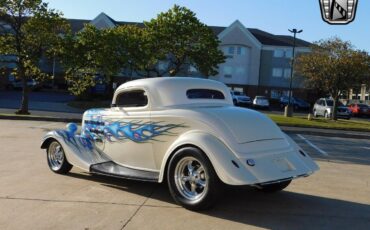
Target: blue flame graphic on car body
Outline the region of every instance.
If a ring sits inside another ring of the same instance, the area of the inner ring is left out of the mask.
[[[98,119],[99,120],[86,120],[83,129],[83,135],[88,138],[94,140],[98,139],[102,140],[106,140],[110,142],[114,142],[116,140],[121,141],[130,140],[138,143],[145,142],[151,140],[156,140],[153,138],[162,135],[175,135],[169,131],[175,128],[181,127],[185,127],[183,125],[167,124],[162,124],[159,122],[143,122],[137,121],[125,122],[113,121],[109,122]]]
[[[62,137],[67,144],[70,144],[79,149],[81,147],[91,150],[94,149],[94,145],[98,143],[123,141],[132,141],[138,143],[145,143],[151,140],[158,141],[158,140],[154,138],[162,135],[177,135],[170,130],[182,127],[187,127],[181,124],[164,124],[164,122],[149,122],[135,121],[125,122],[114,120],[103,119],[101,114],[96,112],[90,115],[88,119],[85,119],[82,127],[82,131],[80,135],[76,134],[78,127],[75,123],[68,123],[66,130],[57,130],[58,135]]]

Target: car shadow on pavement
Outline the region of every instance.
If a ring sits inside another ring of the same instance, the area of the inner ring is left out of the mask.
[[[363,204],[350,201],[318,196],[288,191],[283,191],[275,193],[265,193],[248,186],[225,186],[222,197],[218,200],[213,208],[209,210],[199,212],[199,215],[204,215],[238,223],[245,224],[268,229],[352,229],[355,225],[355,229],[367,229],[370,225],[370,204]],[[101,185],[148,197],[152,201],[149,207],[177,208],[182,209],[182,207],[176,205],[169,193],[166,184],[160,184],[128,180],[95,175],[70,173],[69,176],[101,183]],[[162,215],[159,213],[153,213],[153,215]]]

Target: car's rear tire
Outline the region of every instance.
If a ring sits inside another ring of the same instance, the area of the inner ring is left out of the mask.
[[[186,147],[177,151],[170,160],[167,171],[167,181],[171,195],[176,202],[186,208],[192,210],[204,210],[210,208],[215,202],[219,196],[222,189],[222,184],[217,175],[210,161],[202,151],[194,147]]]
[[[327,119],[331,118],[330,117],[328,112],[326,110],[324,113],[324,117]]]
[[[277,183],[265,185],[259,187],[258,189],[264,192],[271,193],[280,191],[286,188],[291,182],[291,180],[286,180],[288,181],[285,181]]]
[[[317,111],[315,110],[313,110],[313,114],[316,119],[318,116]]]
[[[61,145],[58,141],[54,140],[53,139],[48,146],[47,151],[47,160],[50,170],[56,173],[61,174],[65,174],[69,172],[72,168],[73,166],[68,162],[63,149]]]

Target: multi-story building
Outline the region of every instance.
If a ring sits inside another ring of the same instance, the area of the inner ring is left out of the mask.
[[[235,90],[243,91],[251,96],[260,95],[265,95],[273,98],[277,98],[288,93],[291,70],[292,51],[293,37],[289,36],[276,35],[254,28],[247,28],[239,21],[237,20],[227,27],[220,27],[212,26],[210,27],[221,42],[219,47],[224,53],[227,58],[225,62],[219,66],[219,71],[218,75],[209,78],[223,82]],[[102,13],[92,20],[83,20],[69,19],[73,32],[77,32],[83,29],[84,24],[89,23],[101,29],[114,27],[119,25],[128,24],[134,24],[138,26],[143,26],[143,23],[118,22],[114,20],[106,14]],[[54,82],[62,82],[63,70],[52,60],[42,60],[40,63],[42,69],[47,72],[53,71],[56,78]],[[293,86],[295,93],[299,93],[303,97],[307,97],[307,92],[304,88],[303,80],[301,77],[294,75]],[[296,55],[300,53],[310,52],[310,43],[300,39],[296,39]],[[115,79],[121,83],[137,77],[123,73]],[[190,65],[188,71],[182,75],[203,77]],[[159,69],[166,63],[159,63]]]

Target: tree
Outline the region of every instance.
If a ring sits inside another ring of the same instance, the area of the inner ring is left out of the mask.
[[[60,38],[59,34],[69,29],[69,26],[62,17],[61,13],[49,8],[47,3],[43,3],[42,0],[0,0],[0,17],[3,22],[1,26],[3,32],[0,37],[0,55],[13,55],[17,57],[16,60],[17,67],[15,73],[16,77],[22,81],[23,88],[21,105],[17,113],[24,114],[28,114],[28,102],[29,104],[27,80],[34,78],[41,80],[49,76],[41,72],[39,66],[39,62],[42,57],[49,57],[56,54],[59,50]],[[10,26],[10,29],[6,29],[6,26]]]
[[[205,76],[213,75],[217,74],[218,65],[224,62],[225,58],[222,52],[218,49],[219,41],[210,28],[200,22],[195,13],[186,8],[175,5],[173,8],[166,12],[160,14],[155,18],[150,21],[145,23],[152,46],[156,51],[159,58],[168,57],[163,61],[168,61],[168,67],[159,75],[163,75],[169,73],[172,77],[190,66],[193,66],[199,70]]]
[[[310,87],[320,89],[328,93],[333,98],[334,102],[333,114],[332,118],[336,121],[337,108],[340,94],[345,91],[362,83],[369,82],[370,66],[370,60],[369,55],[365,51],[355,50],[350,42],[343,41],[338,38],[330,38],[332,39],[322,40],[313,44],[311,53],[299,55],[297,62],[297,69],[306,79],[306,84]]]
[[[69,34],[65,36],[62,55],[62,64],[66,70],[66,79],[70,84],[69,89],[71,93],[77,96],[83,95],[89,88],[95,85],[95,79],[98,74],[110,85],[112,84],[113,76],[118,74],[124,70],[132,72],[143,68],[147,65],[148,57],[145,47],[146,42],[145,37],[145,30],[134,25],[127,25],[106,29],[98,29],[92,25],[86,24],[83,29],[75,34]]]

